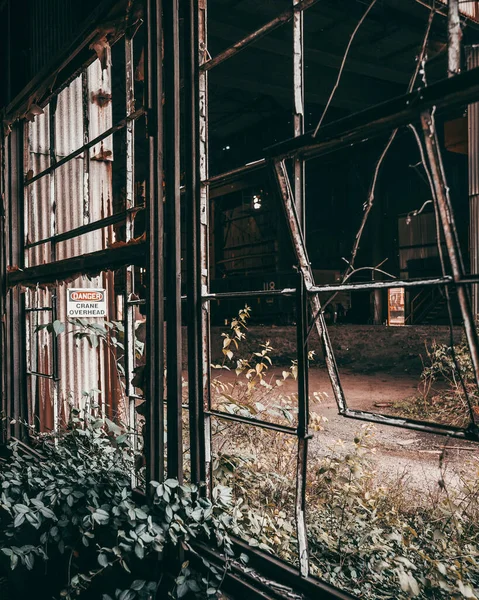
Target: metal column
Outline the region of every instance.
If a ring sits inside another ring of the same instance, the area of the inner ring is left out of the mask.
[[[470,270],[471,273],[479,273],[479,103],[475,103],[468,106],[468,167],[469,189],[469,236]],[[470,46],[466,48],[467,64],[467,69],[473,69],[479,67],[479,46]],[[477,286],[472,286],[472,307],[475,318],[479,313],[479,297]]]
[[[179,0],[169,0],[163,4],[164,31],[164,88],[165,116],[164,128],[165,210],[165,281],[166,303],[165,311],[167,335],[166,345],[167,381],[167,473],[169,477],[177,477],[181,482],[183,475],[182,415],[182,357],[181,324],[181,247],[180,202],[180,58],[179,35]]]
[[[163,116],[162,100],[163,92],[162,61],[162,0],[147,0],[147,106],[149,146],[149,177],[147,194],[148,212],[147,242],[148,246],[148,286],[146,351],[147,359],[147,403],[145,444],[147,469],[147,481],[152,480],[161,481],[164,477],[164,443],[163,439],[164,423],[163,409],[164,387],[164,295],[163,276],[164,272],[163,243]]]
[[[199,50],[198,27],[198,0],[186,0],[184,7],[185,72],[184,79],[185,111],[185,157],[185,205],[187,216],[186,234],[188,239],[187,250],[187,320],[188,342],[188,380],[191,481],[198,485],[205,479],[203,392],[202,381],[202,347],[201,322],[202,318],[200,253],[198,244],[201,234],[199,227],[200,217],[200,177],[199,160],[200,150],[199,127]]]

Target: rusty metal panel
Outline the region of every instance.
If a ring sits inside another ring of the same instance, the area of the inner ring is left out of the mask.
[[[476,0],[461,0],[459,4],[459,9],[462,14],[467,17],[479,23],[479,2]],[[440,0],[443,4],[447,5],[448,0]]]
[[[83,122],[82,99],[82,84],[81,77],[77,77],[63,90],[58,95],[58,99],[55,114],[55,149],[57,159],[67,156],[79,148],[83,145]]]
[[[87,71],[89,94],[89,138],[92,140],[113,126],[112,105],[111,66],[103,70],[99,60],[95,60],[88,68]],[[90,153],[90,157],[92,158],[113,160],[113,137],[110,136],[91,148]]]

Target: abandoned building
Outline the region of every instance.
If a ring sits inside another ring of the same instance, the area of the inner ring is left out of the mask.
[[[342,581],[342,566],[329,572],[315,541],[311,487],[324,471],[311,467],[334,437],[352,445],[356,426],[375,424],[399,462],[436,452],[443,439],[459,444],[453,470],[463,468],[464,449],[478,458],[479,302],[479,1],[449,0],[0,0],[1,218],[0,443],[5,447],[19,443],[24,453],[38,454],[32,436],[59,436],[74,411],[90,411],[134,434],[133,449],[140,458],[131,479],[134,491],[146,498],[149,481],[184,480],[201,486],[207,499],[217,484],[234,481],[223,473],[255,451],[244,430],[285,440],[279,447],[292,456],[287,468],[274,476],[295,482],[280,523],[291,522],[287,553],[279,542],[250,543],[233,535],[235,548],[249,557],[248,568],[227,563],[218,593],[233,598],[436,598],[461,597],[452,583],[443,583],[441,595],[425,595],[403,559],[396,591],[385,584],[380,595],[362,572],[356,585]],[[456,577],[463,598],[479,598],[479,569]],[[223,554],[206,541],[194,551],[221,566]],[[258,491],[258,506],[283,506],[274,491]],[[17,597],[6,577],[0,560],[0,600]],[[261,387],[261,399],[251,397],[252,380]],[[217,475],[227,447],[231,463]],[[447,395],[448,414],[435,410]],[[137,592],[119,598],[154,598]],[[358,568],[348,567],[351,581]]]

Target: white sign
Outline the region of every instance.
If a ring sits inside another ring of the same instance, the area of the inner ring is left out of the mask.
[[[86,288],[71,288],[67,290],[67,317],[78,317],[101,318],[107,316],[106,293],[106,289]]]

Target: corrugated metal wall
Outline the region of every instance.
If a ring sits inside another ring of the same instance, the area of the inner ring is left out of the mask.
[[[112,188],[113,140],[112,135],[90,149],[87,157],[82,153],[26,187],[25,204],[25,220],[26,244],[60,234],[111,215],[113,211]],[[58,385],[58,416],[67,415],[70,402],[82,408],[92,399],[101,404],[112,403],[108,412],[115,411],[121,395],[121,385],[114,352],[103,343],[95,349],[87,340],[77,340],[71,331],[79,327],[68,325],[69,332],[58,335],[58,384],[49,379],[31,375],[29,390],[31,409],[31,420],[36,413],[45,429],[52,428],[55,411],[52,386]],[[82,75],[72,81],[58,96],[54,119],[54,136],[55,160],[62,160],[84,144],[85,137],[92,139],[112,126],[111,69],[103,70],[98,59],[88,67],[86,74],[87,88],[84,92]],[[52,375],[52,334],[37,328],[51,319],[51,312],[30,312],[27,322],[29,371]],[[50,166],[50,132],[51,105],[28,126],[26,145],[27,178],[39,173]],[[106,288],[109,304],[109,320],[123,320],[122,305],[116,302],[113,273],[104,273],[94,278],[81,277],[57,286],[57,320],[67,324],[67,291],[69,287]],[[55,259],[60,260],[104,249],[115,239],[112,226],[56,243]],[[26,258],[28,267],[52,261],[51,242],[28,249]],[[52,291],[38,290],[29,292],[27,300],[30,308],[52,307]],[[88,103],[86,113],[83,104]]]
[[[33,0],[29,4],[31,28],[30,35],[31,44],[30,67],[32,76],[38,73],[52,58],[56,53],[72,40],[75,25],[74,21],[73,0]]]

